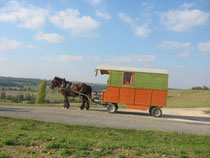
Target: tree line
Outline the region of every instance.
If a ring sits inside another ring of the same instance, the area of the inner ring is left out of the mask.
[[[25,95],[21,94],[15,95],[16,96],[10,95],[6,95],[6,92],[4,91],[2,91],[0,95],[0,100],[3,101],[10,101],[15,103],[19,103],[25,101],[28,103],[32,103],[31,104],[35,103],[36,96],[34,94],[26,93]]]
[[[202,86],[196,86],[191,88],[194,90],[208,90],[210,89],[206,86],[200,87]]]

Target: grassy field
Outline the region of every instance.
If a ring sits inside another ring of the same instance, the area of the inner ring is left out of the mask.
[[[184,107],[182,108],[193,107],[210,107],[210,90],[195,90],[189,89],[187,90],[169,90],[168,93],[167,103],[167,107],[175,108],[179,108]]]
[[[138,157],[165,157],[163,158],[172,157],[208,157],[210,154],[209,145],[210,147],[210,136],[206,136],[187,134],[172,133],[143,130],[144,131],[136,130],[131,130],[107,128],[101,128],[85,126],[80,126],[76,125],[72,126],[64,124],[54,123],[49,123],[37,121],[0,117],[0,158],[19,157],[69,157],[67,156],[76,157],[116,157],[120,158],[131,157],[133,158]]]

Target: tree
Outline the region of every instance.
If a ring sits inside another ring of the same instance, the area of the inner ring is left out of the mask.
[[[5,91],[2,91],[1,94],[0,98],[1,100],[6,99],[6,95]]]
[[[193,90],[203,90],[203,88],[199,86],[195,86],[197,87],[192,87]]]
[[[41,104],[45,102],[46,92],[46,80],[41,80],[38,87],[36,101],[37,104]]]
[[[209,88],[207,86],[203,86],[203,90],[209,90]]]

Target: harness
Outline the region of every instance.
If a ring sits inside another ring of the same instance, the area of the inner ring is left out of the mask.
[[[63,91],[68,94],[71,92],[77,93],[78,94],[82,96],[86,96],[88,100],[89,103],[91,103],[91,100],[88,95],[82,93],[74,90],[73,88],[75,84],[71,83],[73,82],[64,81],[66,82],[65,87],[61,88],[60,91],[62,92]]]

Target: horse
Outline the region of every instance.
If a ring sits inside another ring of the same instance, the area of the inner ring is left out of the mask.
[[[69,97],[73,97],[80,96],[82,101],[82,104],[79,109],[82,110],[85,108],[87,110],[89,110],[89,105],[92,99],[92,90],[91,86],[88,85],[84,83],[80,83],[74,84],[71,82],[65,80],[65,78],[63,79],[64,78],[55,77],[50,84],[49,88],[54,89],[52,88],[58,87],[61,89],[59,90],[64,97],[64,108],[67,108],[67,110],[70,106],[68,99],[68,95]]]

